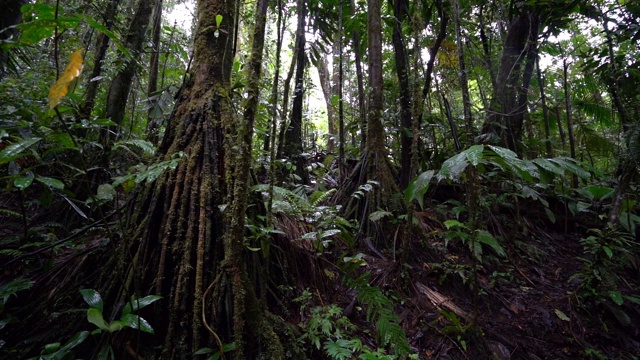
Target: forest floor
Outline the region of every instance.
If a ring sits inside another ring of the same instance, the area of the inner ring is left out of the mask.
[[[420,240],[413,239],[405,265],[393,260],[394,255],[388,251],[365,251],[363,272],[373,273],[372,283],[384,290],[395,303],[395,309],[412,348],[421,359],[640,359],[640,305],[617,298],[619,294],[630,295],[634,301],[640,273],[636,263],[622,275],[618,263],[596,259],[599,255],[593,249],[607,242],[605,237],[613,234],[597,233],[592,239],[600,245],[580,241],[594,234],[590,229],[604,226],[603,221],[592,213],[576,217],[558,218],[555,224],[549,221],[540,206],[524,207],[518,219],[512,212],[487,216],[482,222],[497,233],[501,233],[507,256],[501,257],[486,247],[481,263],[471,258],[469,248],[460,242],[452,241],[445,245],[443,233],[447,231],[441,224],[445,219],[435,211],[427,210],[416,214],[423,219]],[[354,297],[338,280],[331,285],[336,292],[323,294],[322,303],[338,303],[348,310]],[[346,310],[352,322],[362,329],[371,329],[361,334],[362,338],[374,332],[374,327],[366,318],[366,306],[356,307],[360,310],[354,314]],[[617,277],[620,286],[614,291],[607,291],[608,277]],[[617,252],[611,259],[623,256]]]
[[[422,359],[640,359],[640,306],[634,302],[640,271],[637,263],[623,265],[622,247],[615,248],[616,239],[606,239],[620,234],[588,231],[594,228],[603,228],[603,223],[594,213],[578,216],[558,216],[555,223],[550,222],[541,206],[522,203],[519,211],[503,206],[482,218],[483,226],[500,239],[505,254],[501,256],[489,247],[484,247],[482,258],[472,257],[467,243],[446,236],[452,232],[442,224],[455,213],[454,205],[431,204],[415,214],[419,224],[410,241],[400,244],[398,227],[389,226],[388,240],[393,240],[396,249],[406,246],[408,250],[404,253],[389,246],[376,250],[374,244],[362,244],[355,250],[336,245],[320,254],[312,248],[298,248],[299,258],[291,260],[290,272],[301,281],[291,284],[290,295],[279,299],[280,316],[304,332],[311,316],[310,308],[334,304],[343,310],[333,321],[344,315],[355,327],[350,333],[372,349],[377,347],[374,322],[367,318],[367,304],[356,301],[357,296],[345,283],[340,267],[346,254],[360,253],[362,262],[357,274],[369,273],[371,284],[380,289],[393,303],[393,309],[413,351]],[[291,244],[295,226],[303,226],[294,219],[281,218],[278,228],[287,234],[275,236]],[[19,263],[5,269],[0,286],[13,277],[30,275]],[[12,296],[3,299],[5,314],[20,306]],[[87,253],[87,247],[100,248],[100,242],[79,238],[77,242],[87,241],[77,253]],[[305,350],[312,359],[332,359],[320,349],[316,351]],[[0,235],[4,237],[17,236],[20,228],[4,227]],[[55,250],[38,254],[39,262],[46,263],[46,256],[56,257]],[[602,257],[604,247],[612,248],[613,256]],[[68,257],[73,250],[69,247],[58,253]],[[589,245],[583,240],[593,234],[597,235]],[[305,301],[300,300],[303,289],[308,294]],[[12,259],[5,252],[0,261]],[[298,228],[301,235],[310,229]],[[282,247],[284,253],[293,249]]]

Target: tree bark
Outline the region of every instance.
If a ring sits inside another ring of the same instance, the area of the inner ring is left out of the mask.
[[[97,38],[95,54],[93,62],[93,68],[86,88],[84,100],[79,112],[80,118],[89,118],[93,110],[97,93],[101,80],[98,80],[102,73],[103,62],[110,43],[110,38],[103,33],[100,33]],[[112,30],[115,17],[117,13],[120,0],[114,0],[109,3],[105,12],[104,25],[107,30]]]
[[[404,189],[408,186],[411,175],[411,153],[413,136],[411,136],[412,122],[412,94],[408,70],[408,63],[407,54],[402,32],[402,27],[407,10],[407,3],[403,0],[389,0],[390,6],[392,6],[395,19],[394,20],[392,39],[396,69],[396,73],[399,82],[400,124],[400,143],[401,147],[400,156],[400,188]]]
[[[291,114],[291,119],[285,133],[283,153],[287,156],[295,166],[295,172],[300,178],[303,184],[308,184],[308,175],[305,166],[305,160],[302,154],[303,150],[302,135],[303,102],[304,98],[304,75],[306,64],[305,48],[306,40],[305,34],[306,12],[306,2],[303,0],[298,0],[297,4],[298,8],[298,24],[296,36],[296,46],[295,50],[296,64],[294,95]]]
[[[368,63],[370,92],[366,142],[364,151],[360,161],[340,188],[337,195],[338,200],[347,202],[344,212],[346,217],[356,217],[360,226],[358,237],[366,241],[388,240],[388,232],[384,231],[383,227],[369,220],[369,214],[382,209],[405,211],[400,203],[393,203],[394,196],[400,193],[389,160],[384,140],[385,133],[382,121],[384,108],[382,62],[382,35],[381,4],[380,0],[367,0],[368,43],[369,51]],[[371,181],[375,182],[361,199],[356,199],[351,195],[362,185]]]
[[[327,144],[327,152],[332,152],[335,145],[335,136],[337,135],[336,128],[336,110],[332,102],[333,87],[327,64],[329,62],[325,53],[322,60],[318,62],[316,67],[319,75],[320,83],[324,98],[327,111],[327,114],[329,138]]]
[[[360,49],[360,33],[357,29],[354,30],[352,39],[357,82],[358,92],[358,112],[359,116],[358,121],[360,129],[360,138],[361,150],[363,150],[366,143],[366,108],[364,84],[364,77],[362,67],[362,57]],[[355,16],[356,12],[355,0],[350,0],[351,12],[351,16]],[[344,143],[339,145],[344,149]]]
[[[151,98],[158,89],[158,76],[160,52],[160,39],[162,24],[162,10],[163,0],[157,0],[153,14],[152,43],[152,51],[149,66],[149,75],[148,82],[147,97]],[[150,142],[155,144],[158,139],[158,125],[151,116],[153,108],[152,106],[148,111],[147,126],[147,132]]]
[[[458,0],[452,0],[454,9],[454,17],[458,58],[459,66],[459,80],[462,94],[464,118],[466,123],[468,139],[473,139],[475,131],[473,123],[473,119],[471,109],[471,103],[469,91],[467,71],[464,54],[464,44],[460,21],[460,9]]]
[[[131,57],[127,58],[125,55],[121,55],[121,60],[123,64],[123,68],[117,73],[112,81],[108,92],[105,117],[111,119],[118,127],[124,118],[127,102],[132,83],[137,70],[139,58],[142,52],[147,29],[150,21],[151,16],[156,0],[138,0],[133,18],[131,20],[125,37],[124,46],[129,50]],[[107,145],[109,140],[109,133],[118,129],[114,127],[108,131],[103,132],[102,137],[103,145]]]
[[[167,160],[184,153],[175,170],[167,171],[137,196],[135,209],[129,221],[133,228],[112,257],[116,266],[107,266],[102,277],[104,283],[103,292],[120,307],[126,293],[163,295],[163,300],[158,302],[153,316],[146,316],[158,333],[148,341],[153,343],[139,345],[146,359],[191,359],[194,352],[202,347],[219,348],[218,340],[236,343],[234,358],[283,358],[282,348],[257,300],[243,261],[244,219],[247,203],[248,170],[250,165],[252,128],[258,96],[266,4],[266,0],[259,1],[252,53],[249,68],[251,82],[247,85],[248,99],[243,118],[235,115],[230,96],[231,87],[230,78],[233,61],[233,30],[237,9],[235,0],[200,0],[197,5],[197,25],[195,33],[193,65],[158,151],[162,159]],[[216,25],[216,16],[222,16],[220,27]]]
[[[565,104],[568,138],[569,136],[570,152],[571,158],[576,159],[575,138],[573,130],[573,123],[572,110],[569,86],[568,81],[567,74],[568,68],[567,60],[566,57],[563,61],[563,86],[565,98]],[[577,189],[578,183],[578,178],[574,173],[572,176],[572,186]]]
[[[535,50],[539,28],[540,16],[534,8],[526,5],[521,1],[519,1],[513,6],[518,12],[510,22],[504,44],[503,51],[497,76],[495,93],[489,111],[489,115],[483,126],[482,133],[482,142],[496,142],[515,151],[521,138],[524,115],[526,108],[522,106],[519,95],[524,91],[528,91],[531,75],[527,76],[523,69],[523,65],[528,57],[530,52]]]
[[[550,118],[549,109],[547,105],[546,99],[546,95],[544,89],[544,81],[539,64],[539,59],[540,58],[536,57],[536,68],[537,76],[540,92],[541,104],[543,112],[543,116],[545,136],[546,157],[553,157],[553,149],[551,141],[550,122]]]
[[[3,10],[0,14],[0,30],[5,30],[0,33],[0,43],[18,35],[18,30],[14,28],[12,29],[6,29],[12,26],[17,25],[21,23],[22,19],[21,7],[28,2],[25,0],[0,0],[0,6]],[[0,48],[0,82],[7,73],[6,66],[9,59],[8,54]]]

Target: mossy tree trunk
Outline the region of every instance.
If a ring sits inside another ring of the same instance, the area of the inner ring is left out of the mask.
[[[377,240],[387,237],[388,232],[369,220],[369,214],[379,210],[393,210],[392,201],[399,191],[389,160],[384,140],[385,132],[382,121],[384,106],[382,66],[382,35],[381,4],[380,0],[368,0],[367,5],[368,41],[369,53],[368,62],[370,94],[367,121],[367,131],[365,148],[361,159],[340,189],[337,195],[338,202],[349,204],[345,207],[347,216],[357,218],[360,224],[359,237],[371,240]],[[371,189],[359,200],[351,196],[362,185],[372,181],[375,182]]]
[[[90,118],[95,104],[95,100],[98,93],[98,89],[101,82],[100,78],[102,74],[103,66],[104,62],[110,42],[109,37],[103,33],[99,33],[95,45],[95,52],[92,71],[86,86],[84,101],[79,110],[78,115],[79,119],[85,119]],[[110,31],[113,29],[114,24],[114,20],[118,12],[118,10],[121,0],[115,0],[108,3],[103,19],[105,28]]]
[[[230,97],[230,90],[237,5],[234,0],[198,0],[193,65],[158,151],[165,160],[184,153],[176,169],[166,172],[137,196],[136,206],[130,220],[131,231],[119,246],[112,265],[102,276],[103,292],[115,304],[115,313],[131,293],[143,295],[155,294],[163,296],[147,319],[156,330],[156,335],[137,347],[145,359],[191,359],[194,352],[203,347],[218,349],[221,343],[235,342],[236,349],[232,355],[237,359],[264,358],[276,359],[283,357],[280,343],[257,300],[243,262],[244,218],[246,212],[253,120],[257,103],[267,0],[258,1],[255,42],[249,66],[248,100],[243,117],[235,113]],[[219,28],[215,20],[221,16]]]
[[[110,119],[119,126],[123,122],[128,97],[138,66],[138,62],[142,52],[147,30],[154,7],[157,0],[138,0],[136,4],[136,9],[134,14],[130,21],[125,40],[125,47],[129,50],[131,57],[121,56],[122,68],[117,73],[112,81],[108,92],[105,117]],[[117,128],[112,128],[102,134],[103,145],[107,145],[110,137],[109,133]]]
[[[296,44],[295,49],[296,65],[296,69],[294,81],[294,94],[290,121],[285,133],[283,148],[283,154],[289,158],[295,167],[295,174],[300,177],[302,183],[306,185],[309,181],[308,174],[305,168],[305,160],[303,156],[302,130],[303,110],[304,88],[304,76],[306,64],[305,46],[306,42],[305,34],[306,12],[306,1],[302,0],[297,0],[298,14],[298,24],[296,34]]]
[[[408,186],[412,172],[411,167],[411,151],[413,138],[411,134],[412,124],[412,97],[411,82],[409,78],[408,63],[409,62],[402,29],[408,8],[407,3],[403,0],[390,1],[390,7],[392,7],[394,16],[392,42],[394,50],[394,56],[399,87],[400,121],[400,142],[401,146],[400,163],[400,187],[403,189]]]
[[[536,54],[537,41],[540,25],[540,15],[539,10],[518,0],[514,6],[515,13],[509,25],[504,43],[503,51],[497,76],[494,97],[491,103],[488,117],[483,126],[482,137],[484,142],[495,142],[512,150],[516,150],[522,136],[522,130],[526,106],[522,103],[520,94],[528,92],[535,58],[531,57]]]

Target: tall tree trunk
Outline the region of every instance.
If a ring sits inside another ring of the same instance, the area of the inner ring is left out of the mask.
[[[444,5],[441,0],[435,0],[434,2],[437,8],[440,21],[439,30],[434,43],[429,50],[429,59],[427,63],[427,67],[425,77],[425,82],[422,91],[422,99],[421,103],[425,102],[431,89],[432,74],[435,67],[435,63],[439,49],[446,36],[449,18],[445,10]],[[420,112],[419,126],[422,122],[422,112]]]
[[[562,149],[564,151],[566,144],[566,137],[562,123],[561,119],[562,119],[559,106],[555,106],[554,111],[556,119],[556,126],[557,124],[559,134],[561,139]]]
[[[320,83],[324,98],[327,111],[327,114],[329,138],[327,144],[327,151],[332,152],[335,145],[335,136],[337,135],[336,128],[336,110],[332,102],[332,98],[333,88],[331,78],[327,66],[328,60],[326,53],[321,60],[316,65],[319,75]]]
[[[496,92],[497,87],[496,83],[496,79],[495,72],[493,66],[491,50],[490,41],[487,37],[485,30],[484,18],[483,13],[484,5],[480,5],[478,15],[479,28],[484,57],[484,64],[490,76],[491,81],[492,85],[492,89]]]
[[[149,67],[149,72],[147,96],[150,99],[158,89],[158,76],[160,53],[160,39],[162,24],[162,10],[163,0],[157,0],[153,14],[152,43],[152,50]],[[158,138],[158,125],[152,117],[153,106],[148,111],[147,128],[147,133],[149,137],[149,141],[155,144]]]
[[[296,69],[297,57],[293,57],[285,81],[284,80],[283,98],[281,110],[281,117],[282,121],[278,133],[278,141],[277,158],[282,158],[284,150],[284,141],[288,123],[287,116],[291,83]]]
[[[380,0],[367,0],[368,45],[369,51],[368,62],[370,91],[369,96],[369,107],[367,127],[367,136],[364,152],[361,159],[339,190],[337,198],[348,203],[344,210],[347,217],[356,217],[359,222],[360,228],[358,236],[365,241],[388,239],[388,234],[380,224],[369,221],[369,215],[380,209],[389,209],[393,201],[393,196],[399,193],[392,169],[389,163],[388,156],[384,143],[385,133],[382,121],[384,108],[382,64],[382,35],[381,4]],[[352,194],[359,186],[374,180],[374,184],[362,199],[353,199]],[[401,210],[402,204],[395,204],[396,210]]]
[[[341,29],[339,29],[339,33],[337,34],[338,40],[334,42],[332,51],[333,59],[332,61],[333,65],[331,86],[330,90],[331,99],[338,99],[338,104],[337,108],[334,106],[333,118],[329,118],[328,127],[329,132],[332,136],[328,144],[329,151],[332,151],[335,145],[335,139],[336,135],[340,136],[338,130],[340,118],[340,102],[342,101],[340,91],[342,84],[341,72],[342,60],[342,36]],[[339,10],[341,13],[341,6]]]
[[[111,83],[107,98],[105,117],[109,118],[119,127],[124,117],[127,101],[133,80],[137,70],[139,60],[142,53],[146,33],[154,7],[156,0],[138,0],[133,18],[131,20],[125,38],[124,45],[130,52],[131,58],[122,55],[123,67],[115,76]],[[118,129],[111,129],[102,133],[102,139],[105,146],[108,142],[110,132]]]
[[[338,29],[338,44],[337,49],[334,49],[334,93],[338,100],[338,130],[337,128],[339,139],[339,174],[341,179],[346,178],[345,155],[345,133],[344,110],[344,102],[343,93],[344,77],[343,38],[344,40],[343,17],[343,10],[344,4],[340,2],[338,13],[339,18]]]
[[[536,57],[536,67],[537,77],[540,91],[541,107],[542,105],[545,135],[546,157],[553,157],[553,149],[551,141],[550,120],[549,108],[548,108],[546,100],[546,95],[544,89],[544,79],[542,75],[539,63],[539,57]]]
[[[604,30],[607,40],[607,47],[609,58],[609,68],[610,78],[605,80],[608,82],[609,93],[612,95],[613,103],[619,115],[623,131],[627,134],[630,129],[631,123],[627,113],[627,109],[622,99],[622,95],[620,89],[620,77],[622,76],[619,71],[614,50],[614,37],[611,30],[609,29],[608,20],[605,16],[601,16]],[[616,172],[618,183],[616,187],[612,204],[608,217],[608,222],[609,226],[617,226],[625,195],[631,185],[633,179],[637,176],[638,170],[638,165],[633,159],[627,147],[627,153],[620,157]],[[638,227],[635,234],[639,233]]]
[[[569,139],[570,148],[570,152],[571,158],[576,159],[576,153],[575,138],[573,130],[573,123],[572,110],[569,86],[568,81],[567,75],[568,67],[567,61],[566,57],[563,61],[563,86],[565,98],[565,105],[567,125],[567,131]],[[578,178],[574,173],[572,176],[572,186],[577,189],[578,183]]]
[[[271,89],[271,93],[269,101],[270,106],[269,111],[271,120],[268,126],[263,147],[265,153],[274,148],[270,142],[275,141],[275,133],[277,128],[278,118],[278,104],[280,80],[281,56],[284,31],[284,27],[282,25],[282,4],[281,0],[277,0],[277,7],[276,34],[277,37],[276,42],[275,65],[274,63],[275,71]]]
[[[0,3],[1,8],[3,9],[0,15],[0,34],[0,43],[18,35],[18,30],[15,28],[8,28],[21,23],[22,19],[21,7],[28,2],[25,0],[2,0]],[[6,68],[9,57],[8,53],[1,48],[0,49],[0,82],[6,74]]]
[[[471,109],[471,105],[468,82],[468,77],[464,54],[464,44],[460,21],[460,8],[458,0],[452,0],[454,9],[454,16],[457,50],[458,60],[460,69],[459,74],[459,80],[462,94],[464,118],[466,123],[468,139],[473,139],[475,131],[473,124],[473,121]]]
[[[100,77],[102,73],[103,64],[109,45],[110,41],[109,37],[103,33],[100,33],[97,38],[93,69],[86,87],[84,101],[80,109],[79,114],[80,118],[89,118],[93,110],[95,103],[95,99],[97,95],[98,88],[101,82]],[[112,30],[115,17],[118,12],[118,8],[121,0],[112,0],[108,5],[104,16],[105,28],[108,30]]]
[[[304,77],[306,61],[305,50],[306,39],[305,35],[306,11],[306,2],[303,0],[298,0],[297,4],[298,8],[298,24],[296,36],[296,41],[295,54],[297,66],[294,81],[295,86],[290,123],[285,133],[284,146],[284,153],[296,167],[295,172],[301,179],[303,184],[308,184],[308,175],[305,166],[305,160],[302,154],[303,150],[302,135],[302,127],[304,91]]]
[[[354,30],[352,39],[356,71],[356,75],[358,91],[358,112],[359,116],[358,119],[360,130],[360,138],[361,150],[363,150],[366,143],[366,121],[367,123],[366,114],[365,94],[364,85],[364,77],[362,67],[362,57],[360,49],[360,33],[357,29]],[[350,4],[351,8],[351,15],[352,17],[356,15],[356,8],[355,1],[351,0]],[[344,144],[339,145],[344,149]]]
[[[540,16],[535,9],[519,1],[513,7],[518,12],[510,22],[504,44],[503,51],[497,76],[495,93],[489,111],[489,115],[483,126],[482,133],[484,142],[496,142],[515,151],[521,138],[525,108],[521,106],[520,95],[523,91],[528,90],[530,78],[523,69],[523,65],[528,57],[530,52],[535,50],[539,28]]]
[[[412,138],[411,134],[412,124],[412,92],[410,86],[410,81],[408,71],[408,62],[406,48],[403,37],[402,28],[407,10],[407,3],[403,0],[389,0],[390,5],[393,9],[394,16],[392,40],[396,69],[396,73],[399,82],[400,124],[400,143],[401,147],[400,158],[400,188],[403,189],[408,186],[411,175],[411,150]]]
[[[103,291],[119,308],[128,293],[163,295],[163,300],[158,302],[153,315],[145,317],[156,329],[155,344],[139,344],[145,359],[191,359],[194,352],[202,347],[219,348],[219,340],[236,343],[235,359],[261,358],[284,358],[282,348],[257,300],[243,262],[244,219],[247,202],[248,169],[250,160],[252,127],[257,102],[264,31],[266,0],[259,1],[253,47],[249,65],[248,103],[242,118],[235,114],[230,96],[231,86],[230,77],[233,61],[233,29],[237,9],[235,0],[200,0],[197,5],[197,25],[195,33],[193,64],[158,151],[163,160],[175,159],[178,154],[184,154],[174,170],[167,171],[138,195],[130,222],[133,228],[112,256],[115,266],[106,266],[102,277]],[[215,16],[222,16],[219,32]],[[230,205],[224,214],[221,209],[224,203]]]

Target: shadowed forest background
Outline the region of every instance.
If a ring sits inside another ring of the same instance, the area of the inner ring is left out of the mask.
[[[640,3],[633,0],[387,0],[194,0],[82,0],[54,1],[0,0],[0,358],[13,359],[636,359],[640,358],[640,176]]]

